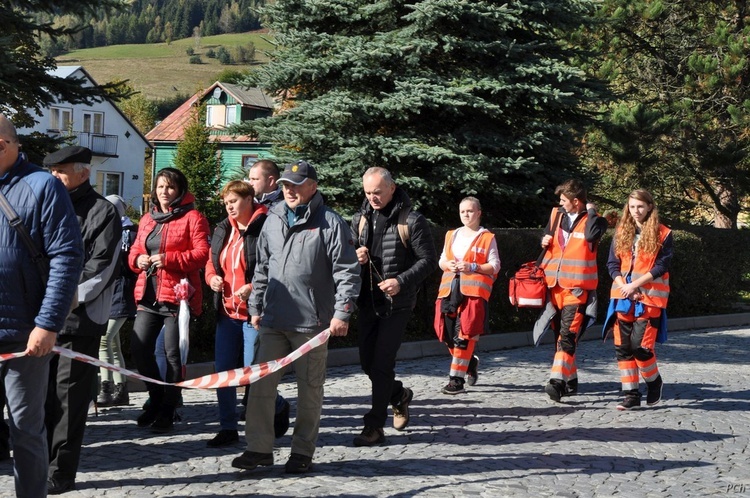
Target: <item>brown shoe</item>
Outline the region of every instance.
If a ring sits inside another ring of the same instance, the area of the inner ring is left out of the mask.
[[[410,420],[409,409],[409,405],[413,398],[413,391],[408,388],[403,388],[404,392],[401,401],[397,404],[392,405],[393,413],[393,428],[400,431],[406,428]]]
[[[368,426],[366,426],[360,435],[354,438],[353,443],[355,447],[370,446],[375,446],[383,444],[385,440],[384,432],[383,428],[379,428]]]

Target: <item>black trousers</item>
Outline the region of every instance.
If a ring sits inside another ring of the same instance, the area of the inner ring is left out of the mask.
[[[179,338],[178,319],[177,315],[167,316],[142,310],[139,310],[134,325],[134,333],[131,339],[131,353],[139,373],[153,379],[160,379],[160,374],[155,356],[156,342],[162,327],[166,328],[164,334],[165,347],[167,359],[166,382],[175,383],[183,380],[182,369],[179,347]],[[181,389],[174,386],[164,386],[148,382],[146,386],[154,409],[161,408],[172,410],[177,406]]]
[[[364,426],[383,428],[386,422],[388,405],[397,403],[403,395],[403,384],[395,379],[395,369],[396,357],[402,341],[407,322],[411,315],[411,309],[394,310],[388,318],[381,318],[376,315],[373,306],[367,305],[360,308],[358,322],[360,362],[363,370],[368,376],[372,385],[372,408],[364,417]]]
[[[49,455],[50,459],[49,476],[64,480],[75,479],[79,464],[81,450],[89,407],[94,395],[96,379],[98,369],[92,365],[54,354],[50,364],[50,380],[45,407],[45,421],[49,446]],[[98,359],[100,336],[82,336],[62,335],[57,338],[57,345]]]

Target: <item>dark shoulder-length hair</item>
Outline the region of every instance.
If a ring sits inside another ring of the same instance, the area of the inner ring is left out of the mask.
[[[184,173],[177,169],[172,167],[167,167],[160,170],[159,171],[154,179],[151,195],[151,201],[154,206],[159,206],[156,190],[157,183],[160,178],[163,178],[167,181],[168,185],[176,188],[178,192],[177,198],[173,201],[172,205],[179,205],[179,203],[188,191],[188,180]]]

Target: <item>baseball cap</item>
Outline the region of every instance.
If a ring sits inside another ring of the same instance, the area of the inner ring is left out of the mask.
[[[300,185],[308,179],[318,182],[317,174],[314,168],[307,161],[299,160],[289,164],[287,164],[281,176],[277,181],[280,182],[288,182],[296,185]]]

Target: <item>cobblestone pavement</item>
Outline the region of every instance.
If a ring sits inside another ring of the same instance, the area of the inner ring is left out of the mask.
[[[387,445],[373,448],[355,448],[352,444],[366,409],[369,382],[356,366],[330,368],[314,471],[299,477],[284,474],[283,464],[289,456],[290,434],[278,440],[274,454],[277,465],[249,472],[232,469],[230,461],[244,450],[244,439],[233,446],[210,450],[204,443],[218,431],[215,395],[210,391],[187,390],[177,430],[170,435],[153,435],[135,425],[145,393],[132,394],[130,407],[105,409],[90,417],[76,489],[65,497],[207,497],[211,496],[338,497],[481,497],[532,496],[537,497],[750,495],[750,468],[748,446],[750,439],[750,371],[747,360],[750,327],[678,332],[656,350],[665,384],[663,402],[655,407],[617,412],[619,381],[612,342],[603,345],[598,341],[583,342],[579,350],[579,395],[553,404],[542,391],[552,358],[552,346],[482,352],[479,382],[464,395],[450,396],[439,392],[447,380],[449,359],[447,355],[399,362],[397,375],[414,390],[410,426],[402,433],[386,427]],[[0,463],[0,496],[13,496],[12,465],[7,461]],[[295,390],[292,375],[286,376],[280,390],[295,404]]]

